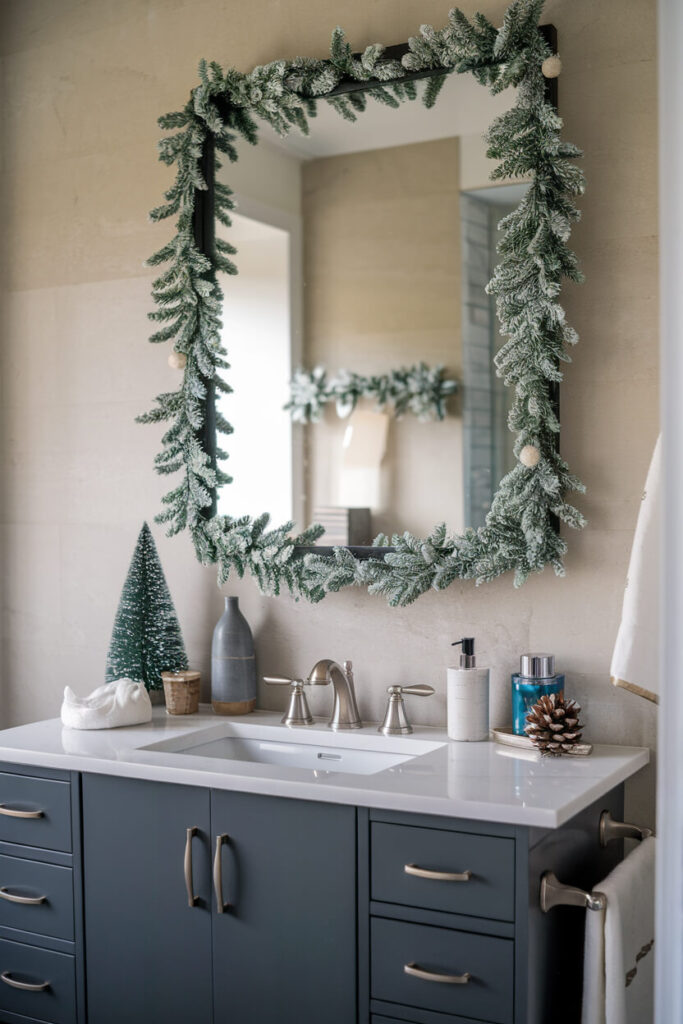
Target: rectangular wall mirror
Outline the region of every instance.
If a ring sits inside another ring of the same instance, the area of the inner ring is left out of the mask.
[[[233,226],[217,230],[238,249],[239,272],[225,294],[223,342],[230,355],[232,393],[220,398],[220,411],[233,426],[228,467],[234,482],[219,493],[218,512],[238,516],[264,509],[278,522],[294,519],[298,530],[315,520],[327,526],[322,544],[370,545],[379,533],[427,534],[440,519],[457,531],[483,525],[499,481],[515,465],[507,417],[512,396],[494,372],[493,357],[501,344],[494,302],[484,291],[495,267],[499,220],[517,207],[528,185],[521,181],[491,184],[484,133],[488,125],[516,101],[513,89],[494,97],[469,76],[448,76],[436,105],[429,110],[418,100],[394,108],[374,102],[355,124],[344,120],[329,106],[321,103],[310,135],[281,137],[261,122],[259,147],[239,143],[239,160],[221,172],[236,194]],[[376,396],[359,397],[352,411],[348,402],[327,401],[315,422],[288,408],[291,377],[302,368],[333,381],[344,371],[370,378],[422,365],[436,371],[454,392],[445,397],[440,419],[434,408],[398,415],[391,401],[379,412]]]
[[[392,48],[373,43],[356,55],[340,27],[333,31],[329,59],[294,58],[240,72],[204,62],[187,107],[159,119],[164,130],[181,129],[161,142],[161,160],[178,165],[176,181],[152,216],[156,221],[179,214],[176,235],[151,257],[151,265],[172,264],[154,283],[156,342],[173,341],[170,366],[184,371],[179,390],[162,393],[142,422],[172,421],[155,462],[159,473],[185,475],[162,499],[166,509],[156,518],[174,533],[189,529],[200,561],[218,564],[219,581],[249,571],[266,593],[292,592],[315,602],[345,586],[361,585],[399,605],[465,577],[483,583],[513,568],[516,586],[549,563],[559,575],[566,546],[558,525],[583,526],[582,512],[565,500],[566,492],[584,488],[560,456],[557,392],[568,350],[578,339],[559,302],[562,279],[583,279],[568,241],[584,184],[577,147],[562,140],[555,84],[560,65],[553,26],[538,27],[539,6],[514,0],[499,31],[480,14],[471,23],[455,9],[443,30],[422,25],[420,35]],[[231,275],[224,294],[219,273]]]

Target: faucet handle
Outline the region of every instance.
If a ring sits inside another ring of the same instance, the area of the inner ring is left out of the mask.
[[[403,686],[396,685],[388,687],[387,691],[389,698],[384,720],[378,728],[378,732],[388,735],[407,735],[412,733],[413,729],[406,716],[403,694],[422,696],[429,696],[435,693],[435,689],[431,686],[423,684]]]
[[[295,726],[309,725],[313,723],[313,719],[303,689],[308,682],[302,679],[291,679],[283,677],[264,677],[264,681],[269,685],[288,685],[291,689],[289,704],[288,708],[280,721],[288,727]]]

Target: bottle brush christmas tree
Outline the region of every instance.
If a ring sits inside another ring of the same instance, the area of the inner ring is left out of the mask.
[[[151,531],[145,521],[140,532],[116,613],[106,668],[106,681],[110,682],[124,677],[143,682],[148,690],[162,690],[161,671],[180,671],[189,668],[179,623]]]

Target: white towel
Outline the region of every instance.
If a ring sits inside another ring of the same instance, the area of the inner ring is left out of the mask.
[[[653,1017],[654,991],[654,910],[655,838],[646,838],[595,889],[608,897],[605,911],[586,911],[582,1024],[651,1024]]]
[[[659,668],[659,612],[661,508],[661,435],[657,440],[648,473],[635,532],[623,602],[622,617],[614,649],[610,671],[613,683],[657,703]]]
[[[124,678],[99,687],[86,697],[80,698],[67,686],[64,692],[64,698],[61,710],[61,719],[64,726],[74,729],[103,729],[134,725],[149,722],[152,717],[152,707],[149,695],[143,683]]]

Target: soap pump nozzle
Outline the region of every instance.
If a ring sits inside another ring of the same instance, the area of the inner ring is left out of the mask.
[[[474,651],[474,645],[475,641],[473,637],[467,637],[450,644],[453,646],[462,645],[462,649],[460,655],[459,668],[472,668],[476,667],[476,659]]]

